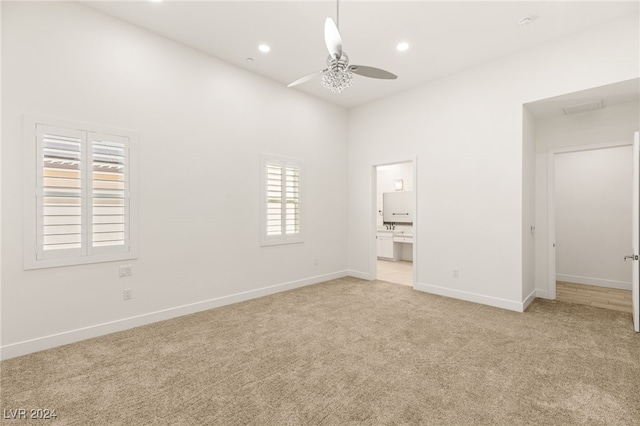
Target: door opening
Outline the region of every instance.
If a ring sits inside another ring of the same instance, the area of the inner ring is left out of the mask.
[[[637,315],[633,310],[636,294],[632,294],[638,262],[633,257],[639,253],[633,246],[632,237],[637,238],[638,228],[631,222],[638,221],[637,206],[638,202],[637,173],[631,178],[638,161],[637,155],[632,155],[632,141],[623,142],[557,149],[549,151],[548,166],[548,245],[548,285],[550,298],[565,301],[634,313],[634,320]],[[632,250],[635,255],[627,256]]]
[[[371,253],[371,269],[373,273],[373,278],[383,281],[414,287],[416,282],[416,245],[417,237],[416,198],[415,159],[392,163],[376,164],[372,167],[372,227],[373,241]]]

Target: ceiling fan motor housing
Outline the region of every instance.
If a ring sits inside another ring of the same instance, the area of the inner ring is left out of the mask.
[[[328,56],[326,61],[328,69],[335,72],[340,72],[346,70],[349,62],[349,58],[345,52],[342,52],[342,56],[338,59],[332,56]]]

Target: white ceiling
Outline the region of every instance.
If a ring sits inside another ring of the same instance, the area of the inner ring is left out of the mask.
[[[293,88],[348,108],[354,107],[416,86],[420,84],[554,40],[624,16],[639,16],[639,1],[539,1],[531,2],[509,1],[381,1],[341,0],[340,5],[340,29],[344,48],[353,64],[374,66],[388,70],[400,76],[397,80],[378,80],[355,76],[352,86],[340,94],[334,94],[321,87],[318,79]],[[157,2],[143,1],[84,1],[86,5],[286,85],[302,76],[324,68],[327,53],[323,38],[323,25],[327,15],[335,18],[336,4],[333,0],[311,1],[169,1]],[[410,49],[399,53],[394,47],[401,41],[409,42]],[[517,22],[527,16],[536,18],[529,26],[520,27]],[[259,43],[268,43],[272,50],[266,54],[257,50]]]

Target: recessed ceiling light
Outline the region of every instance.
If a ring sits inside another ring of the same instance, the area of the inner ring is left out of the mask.
[[[268,53],[270,50],[270,46],[269,46],[265,44],[260,44],[258,47],[259,50],[264,53]]]
[[[407,50],[408,50],[409,46],[410,45],[406,42],[400,42],[396,47],[397,50],[403,52]]]
[[[535,18],[533,17],[524,17],[518,21],[518,24],[521,26],[525,26],[530,24],[533,22]]]
[[[163,1],[161,0],[148,0],[151,2],[157,2],[158,3]]]

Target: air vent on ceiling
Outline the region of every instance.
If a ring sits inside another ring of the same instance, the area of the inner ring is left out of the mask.
[[[566,115],[576,114],[578,113],[596,110],[603,108],[603,102],[601,99],[596,101],[591,101],[564,107],[563,109]]]

